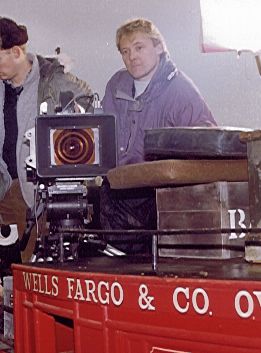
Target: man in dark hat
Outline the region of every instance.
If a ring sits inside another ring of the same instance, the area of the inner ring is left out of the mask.
[[[3,180],[0,180],[0,224],[18,225],[18,235],[22,235],[25,228],[26,212],[27,207],[32,207],[34,203],[34,185],[26,180],[25,158],[29,156],[29,149],[24,140],[24,133],[35,125],[35,117],[39,115],[41,103],[47,102],[47,113],[53,114],[60,103],[61,93],[70,92],[73,96],[84,95],[89,96],[91,92],[89,85],[71,74],[64,72],[64,67],[55,59],[49,59],[27,53],[26,46],[28,39],[27,28],[23,25],[19,25],[11,19],[0,17],[0,176]],[[23,255],[23,259],[27,261],[32,252],[33,240]]]

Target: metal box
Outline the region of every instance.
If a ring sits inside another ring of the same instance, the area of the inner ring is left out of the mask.
[[[185,234],[181,231],[182,234],[168,235],[159,235],[158,243],[159,245],[159,255],[165,257],[188,257],[211,258],[229,258],[239,256],[244,256],[244,245],[246,233],[244,229],[249,226],[249,207],[248,182],[213,182],[215,183],[202,184],[187,186],[160,188],[156,189],[157,205],[157,224],[159,230],[173,229],[174,230],[189,230],[189,234]],[[239,233],[234,231],[223,233],[221,229],[241,229]],[[201,229],[203,234],[199,234]]]

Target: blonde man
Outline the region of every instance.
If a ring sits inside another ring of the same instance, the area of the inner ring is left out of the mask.
[[[182,72],[176,66],[170,59],[166,44],[159,30],[150,20],[139,18],[124,23],[116,32],[116,45],[122,57],[125,67],[112,76],[107,85],[103,102],[103,108],[105,112],[115,114],[117,123],[118,153],[118,161],[119,165],[143,162],[144,158],[143,152],[144,130],[154,128],[184,126],[207,126],[216,125],[214,118],[199,91],[190,79]],[[155,205],[155,200],[153,192],[141,190],[120,193],[112,190],[105,180],[101,195],[101,222],[103,229],[152,228],[156,226]],[[146,245],[142,238],[137,239],[137,237],[130,242],[130,238],[124,237],[109,237],[108,241],[115,241],[124,240],[118,247],[129,253],[143,252],[145,247],[134,244],[135,240],[139,240]]]

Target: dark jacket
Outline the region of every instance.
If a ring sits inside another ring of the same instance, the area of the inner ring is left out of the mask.
[[[28,206],[32,206],[34,201],[34,185],[27,181],[25,162],[30,153],[28,143],[24,138],[26,131],[35,127],[35,120],[40,110],[40,104],[47,101],[48,107],[48,113],[53,114],[60,101],[60,93],[69,91],[75,96],[82,94],[87,95],[91,95],[91,90],[88,84],[69,73],[64,73],[64,67],[55,59],[48,59],[30,54],[28,54],[29,61],[32,61],[32,68],[23,85],[23,89],[17,102],[17,111],[18,133],[16,153],[17,157],[17,164],[18,176],[22,192],[24,199]],[[0,80],[0,172],[0,178],[3,182],[0,185],[0,199],[4,197],[11,184],[12,180],[7,170],[5,163],[2,158],[2,152],[5,134],[4,125],[3,109],[5,90],[3,82]]]
[[[38,55],[37,58],[39,65],[40,74],[40,78],[38,88],[38,111],[39,113],[40,104],[43,102],[47,102],[48,106],[48,113],[53,114],[55,109],[60,103],[60,92],[70,92],[76,97],[80,95],[86,94],[86,96],[93,94],[90,87],[86,82],[82,80],[70,73],[64,73],[64,67],[60,64],[58,60],[54,58],[45,58]],[[79,103],[86,109],[86,105],[87,99],[83,97]]]

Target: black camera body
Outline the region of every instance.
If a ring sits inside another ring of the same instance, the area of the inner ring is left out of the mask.
[[[36,118],[36,133],[35,137],[36,145],[36,168],[37,176],[42,179],[47,178],[93,177],[106,175],[107,171],[116,166],[116,155],[117,151],[116,144],[115,117],[111,115],[99,114],[83,114],[61,115],[43,115]]]
[[[35,129],[29,130],[26,135],[30,142],[30,155],[26,161],[28,178],[38,185],[37,192],[49,226],[47,236],[40,235],[35,252],[39,260],[55,259],[61,262],[66,261],[66,258],[75,259],[80,244],[88,242],[90,237],[82,232],[70,231],[74,229],[84,230],[92,220],[93,212],[93,205],[90,201],[90,186],[94,187],[97,176],[101,178],[107,174],[108,170],[116,166],[117,156],[116,123],[114,115],[98,114],[73,114],[42,115],[37,117]]]

